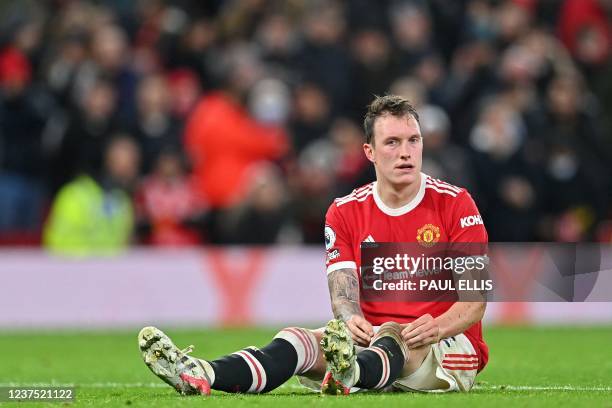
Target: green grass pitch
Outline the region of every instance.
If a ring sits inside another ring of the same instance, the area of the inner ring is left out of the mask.
[[[0,385],[72,384],[76,386],[76,402],[68,406],[137,406],[146,407],[169,406],[261,407],[274,406],[292,407],[313,406],[329,407],[388,406],[468,407],[533,406],[612,407],[612,327],[582,328],[485,327],[485,336],[492,350],[488,367],[478,376],[476,389],[466,394],[455,393],[439,395],[406,393],[352,395],[348,397],[323,397],[300,388],[295,379],[268,395],[232,395],[214,392],[210,398],[180,396],[150,373],[141,361],[136,342],[137,329],[127,332],[21,332],[0,334]],[[213,358],[250,345],[265,345],[276,331],[272,329],[194,330],[189,331],[162,327],[180,347],[195,344],[194,356]],[[0,403],[0,405],[30,407],[45,405],[41,403]],[[65,406],[65,403],[46,403],[50,407]]]

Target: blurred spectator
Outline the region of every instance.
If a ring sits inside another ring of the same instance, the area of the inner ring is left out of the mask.
[[[226,39],[232,41],[245,41],[252,37],[256,29],[258,23],[265,14],[266,10],[267,2],[260,0],[252,0],[250,1],[233,1],[225,2],[222,7],[218,16],[218,21],[220,34]]]
[[[174,119],[183,122],[192,110],[200,97],[201,89],[198,81],[198,77],[191,71],[184,68],[180,68],[170,72],[167,78],[169,90],[170,107]]]
[[[333,197],[337,154],[334,144],[329,139],[318,139],[307,146],[302,152],[298,158],[296,173],[294,200],[293,204],[295,216],[303,235],[303,242],[311,244],[320,243],[320,232],[324,227],[324,219],[319,215],[326,211]]]
[[[565,72],[573,70],[569,56],[556,39],[542,29],[532,29],[517,43],[507,48],[501,55],[496,74],[499,82],[499,91],[506,100],[510,104],[523,115],[532,137],[537,137],[539,132],[536,128],[542,119],[542,96],[555,73]]]
[[[519,114],[512,107],[498,99],[488,102],[471,132],[470,142],[475,151],[473,159],[480,194],[476,198],[490,234],[500,241],[530,241],[535,239],[539,215],[539,207],[541,200],[542,185],[540,181],[540,170],[525,159],[525,126]]]
[[[349,194],[356,186],[360,186],[368,183],[374,180],[374,170],[365,156],[363,149],[365,137],[361,128],[358,124],[349,119],[341,117],[335,120],[330,130],[329,136],[333,143],[335,150],[334,167],[333,172],[335,179],[334,197],[340,197]]]
[[[349,106],[352,86],[350,76],[346,74],[350,71],[350,56],[342,45],[342,40],[345,33],[346,23],[343,9],[338,2],[311,2],[302,22],[303,27],[304,41],[297,58],[300,72],[306,81],[316,83],[328,92],[331,103],[331,107],[333,114],[341,113],[347,110]]]
[[[105,80],[100,79],[92,83],[90,88],[85,91],[82,98],[74,111],[66,113],[63,123],[58,132],[54,142],[52,169],[52,191],[54,192],[80,172],[97,173],[101,171],[103,164],[103,153],[109,137],[119,126],[115,117],[117,98],[116,90],[112,83]]]
[[[582,207],[574,207],[565,211],[555,219],[553,227],[553,239],[557,242],[578,242],[586,240],[589,236],[589,231],[593,225],[594,220],[594,215],[591,209]]]
[[[256,121],[265,125],[278,126],[284,126],[290,110],[290,94],[289,89],[285,83],[278,79],[272,78],[265,78],[257,81],[249,91],[247,101],[248,108],[250,113]]]
[[[390,93],[402,96],[410,101],[413,106],[418,110],[429,101],[427,99],[426,88],[421,82],[410,76],[398,77],[390,86]]]
[[[610,163],[610,153],[601,131],[601,126],[585,106],[581,88],[581,79],[576,76],[558,76],[551,82],[548,90],[545,121],[540,131],[546,147],[546,166],[550,196],[547,208],[551,214],[559,214],[565,210],[580,207],[589,214],[590,218],[598,220],[605,215],[610,198],[610,179],[604,163]]]
[[[351,79],[355,83],[360,85],[352,89],[351,102],[351,111],[355,120],[360,120],[364,109],[371,101],[373,95],[382,95],[388,90],[395,75],[396,67],[389,39],[382,30],[374,28],[363,28],[353,34],[351,46],[352,56]]]
[[[474,40],[491,41],[495,39],[496,31],[494,15],[495,10],[491,2],[484,0],[471,0],[467,3],[464,28],[465,32],[464,35],[466,40]]]
[[[156,74],[152,74],[141,78],[137,91],[137,114],[133,121],[130,133],[136,137],[140,146],[142,154],[142,173],[150,173],[159,154],[164,148],[180,149],[181,145],[179,134],[180,128],[172,116],[168,86],[165,77]]]
[[[295,150],[298,154],[310,143],[315,140],[326,136],[329,129],[331,117],[331,110],[330,101],[327,95],[320,87],[313,83],[304,83],[296,87],[294,98],[294,103],[292,115],[289,125],[292,138],[292,144]]]
[[[139,187],[136,196],[137,221],[140,231],[146,231],[144,241],[156,245],[172,246],[191,245],[201,242],[197,224],[205,214],[206,210],[195,194],[185,172],[184,165],[181,155],[178,151],[166,148],[157,155],[152,174],[145,178]]]
[[[515,41],[519,40],[522,35],[526,33],[530,25],[533,11],[531,6],[532,2],[525,1],[505,0],[496,8],[494,17],[497,28],[497,36],[498,46],[502,49]]]
[[[181,45],[181,35],[188,29],[189,17],[186,11],[170,2],[154,0],[155,1],[123,2],[117,9],[119,18],[132,40],[133,52],[132,68],[137,75],[147,75],[157,72],[162,69],[164,64],[170,64],[179,58],[175,49]]]
[[[117,95],[117,112],[119,119],[128,122],[135,116],[135,94],[137,83],[137,77],[129,65],[128,40],[125,31],[118,25],[108,22],[104,22],[92,29],[89,47],[90,58],[81,64],[75,78],[75,85],[76,95],[79,100],[91,87],[93,83],[103,78],[111,83]]]
[[[42,143],[44,129],[49,119],[48,113],[52,111],[52,102],[46,93],[32,84],[32,67],[23,53],[16,48],[9,46],[0,52],[0,232],[33,232],[39,229],[46,192],[44,186],[45,171],[48,158]]]
[[[420,125],[424,143],[423,158],[423,172],[435,178],[439,178],[461,187],[467,188],[473,195],[477,195],[477,190],[470,158],[465,149],[456,145],[449,140],[450,128],[450,121],[443,109],[434,105],[426,105],[419,110]]]
[[[446,91],[446,105],[441,106],[448,112],[453,124],[453,140],[466,145],[472,127],[478,116],[478,109],[482,106],[474,102],[487,97],[494,93],[496,82],[495,75],[496,51],[491,43],[481,40],[467,41],[462,46],[457,48],[452,56]]]
[[[602,116],[606,122],[608,131],[612,131],[612,75],[610,75],[612,64],[611,52],[612,48],[612,26],[610,22],[610,17],[612,6],[609,1],[599,0],[586,0],[582,1],[566,0],[562,2],[557,26],[560,39],[566,46],[569,51],[576,60],[593,92],[597,95],[604,111]]]
[[[562,5],[558,23],[559,36],[561,40],[572,54],[577,58],[580,63],[587,65],[596,65],[604,62],[610,54],[611,27],[609,18],[606,14],[606,11],[602,5],[603,1],[595,0],[564,0]]]
[[[87,55],[85,34],[73,33],[60,40],[55,51],[48,62],[46,79],[49,86],[59,100],[65,105],[70,106],[76,96],[74,86],[75,79],[81,65],[85,60]]]
[[[130,195],[130,191],[138,173],[139,153],[137,145],[127,136],[117,136],[110,143],[106,149],[103,172],[96,174],[83,174],[64,186],[57,194],[44,230],[44,244],[46,248],[58,254],[74,256],[111,255],[126,248],[130,242],[133,228],[134,216]]]
[[[215,49],[215,42],[217,33],[213,22],[206,19],[198,19],[188,26],[179,40],[174,40],[176,45],[169,44],[168,48],[170,49],[167,62],[170,67],[187,69],[195,73],[202,88],[210,88],[216,85],[213,69],[214,59],[218,57],[219,51]]]
[[[262,164],[251,168],[251,179],[245,199],[238,205],[223,212],[220,217],[221,242],[232,244],[273,244],[279,241],[281,232],[286,226],[288,219],[288,207],[287,190],[280,171],[274,165]]]
[[[276,72],[297,69],[296,64],[296,58],[299,47],[298,33],[294,23],[288,15],[281,13],[271,13],[263,18],[257,29],[254,38],[261,49],[262,58],[266,63],[270,64],[272,69]]]
[[[431,21],[425,9],[416,5],[419,3],[406,1],[396,3],[396,5],[389,10],[393,36],[398,50],[399,66],[400,72],[407,73],[411,71],[418,62],[426,55],[431,52],[433,47],[431,35]]]
[[[449,106],[450,104],[447,94],[447,87],[448,87],[446,71],[442,61],[441,56],[435,53],[429,53],[421,58],[414,68],[413,73],[417,80],[424,84],[427,90],[427,100],[435,104],[443,106]]]
[[[225,84],[223,91],[215,92],[205,95],[194,109],[187,122],[185,134],[185,148],[192,162],[196,188],[201,197],[207,201],[213,209],[225,209],[238,205],[246,196],[251,182],[249,168],[262,161],[279,159],[288,149],[286,133],[279,125],[285,120],[283,112],[288,111],[282,106],[289,101],[282,102],[282,87],[272,86],[267,92],[281,92],[281,95],[260,95],[261,101],[273,99],[273,103],[267,106],[271,109],[259,112],[264,123],[258,122],[252,117],[243,104],[247,99],[248,94],[261,76],[257,58],[247,49],[239,48],[227,54]]]

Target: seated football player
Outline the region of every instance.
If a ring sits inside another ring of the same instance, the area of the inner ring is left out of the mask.
[[[291,327],[283,329],[263,348],[249,347],[210,362],[189,355],[190,348],[180,351],[160,329],[148,326],[139,333],[138,342],[144,361],[154,373],[182,394],[209,394],[211,389],[229,392],[264,393],[274,389],[296,374],[303,385],[328,394],[345,394],[358,389],[437,391],[470,391],[477,375],[488,362],[488,349],[482,337],[481,321],[486,305],[483,301],[461,302],[374,302],[364,299],[360,276],[361,242],[414,242],[428,246],[438,243],[486,243],[488,238],[475,204],[467,191],[421,173],[423,143],[417,112],[404,98],[390,95],[376,98],[370,105],[364,121],[365,136],[364,152],[375,168],[377,180],[333,201],[326,215],[325,240],[327,255],[327,275],[334,317],[325,328],[313,330]]]

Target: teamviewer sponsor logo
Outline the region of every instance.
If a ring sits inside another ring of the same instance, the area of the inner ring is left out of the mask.
[[[480,215],[470,215],[472,216],[467,216],[460,219],[460,224],[461,228],[469,227],[471,226],[478,225],[482,225],[483,223],[482,219]]]

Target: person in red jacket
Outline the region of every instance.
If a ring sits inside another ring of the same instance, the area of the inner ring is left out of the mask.
[[[279,125],[262,123],[255,120],[243,105],[248,93],[256,83],[258,75],[255,68],[243,58],[235,58],[228,68],[225,80],[226,85],[223,90],[209,93],[202,97],[187,120],[184,138],[184,145],[193,167],[193,179],[196,189],[206,200],[213,209],[223,209],[231,207],[240,202],[247,192],[252,169],[258,162],[278,160],[288,149],[288,141],[286,133]]]

